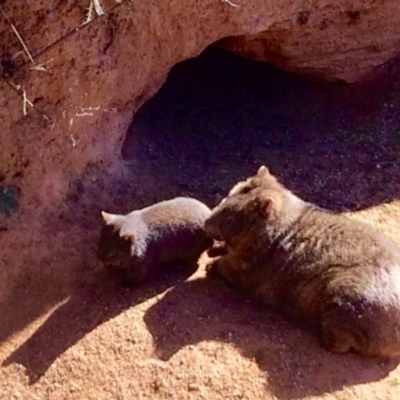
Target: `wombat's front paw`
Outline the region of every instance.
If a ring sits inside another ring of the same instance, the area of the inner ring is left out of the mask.
[[[211,259],[206,265],[205,267],[207,276],[217,276],[219,275],[218,270],[218,263],[219,257],[218,257]]]

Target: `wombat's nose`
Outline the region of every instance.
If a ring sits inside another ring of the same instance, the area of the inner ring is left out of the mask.
[[[222,239],[221,235],[219,231],[215,226],[211,218],[210,218],[205,221],[204,228],[205,232],[211,237],[216,240],[221,241]]]

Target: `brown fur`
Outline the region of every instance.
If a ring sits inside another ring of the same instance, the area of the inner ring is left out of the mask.
[[[290,316],[313,325],[320,330],[323,345],[329,350],[342,353],[353,350],[368,356],[390,357],[400,354],[400,250],[391,239],[364,223],[319,208],[300,199],[279,183],[266,167],[261,167],[256,175],[243,182],[238,183],[214,210],[204,225],[206,232],[215,239],[225,241],[227,253],[213,260],[210,271],[217,274],[237,287],[252,295],[262,299],[264,303]]]
[[[98,247],[98,257],[106,266],[124,272],[126,276],[126,283],[136,285],[146,282],[155,272],[159,266],[167,263],[182,262],[195,269],[197,268],[197,261],[200,255],[204,251],[212,244],[212,240],[206,235],[203,229],[206,218],[210,215],[211,211],[208,207],[199,201],[191,198],[178,197],[174,199],[161,202],[140,210],[136,210],[126,215],[116,215],[103,212],[102,214],[105,221]]]

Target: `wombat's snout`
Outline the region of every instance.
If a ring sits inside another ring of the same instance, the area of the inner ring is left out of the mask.
[[[205,221],[204,228],[204,229],[207,235],[218,241],[222,241],[223,239],[219,230],[218,230],[213,222],[212,215]]]

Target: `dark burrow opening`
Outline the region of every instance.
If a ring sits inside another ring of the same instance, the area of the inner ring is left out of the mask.
[[[176,65],[171,71],[166,82],[156,95],[143,106],[134,117],[123,145],[122,156],[134,179],[134,192],[147,203],[181,195],[194,196],[214,206],[235,182],[256,172],[260,165],[265,164],[292,190],[305,199],[334,210],[360,209],[400,197],[399,167],[400,139],[400,82],[394,78],[400,70],[400,63],[395,61],[376,71],[373,77],[359,84],[323,84],[276,68],[266,63],[250,60],[221,49],[210,47],[199,56]]]

